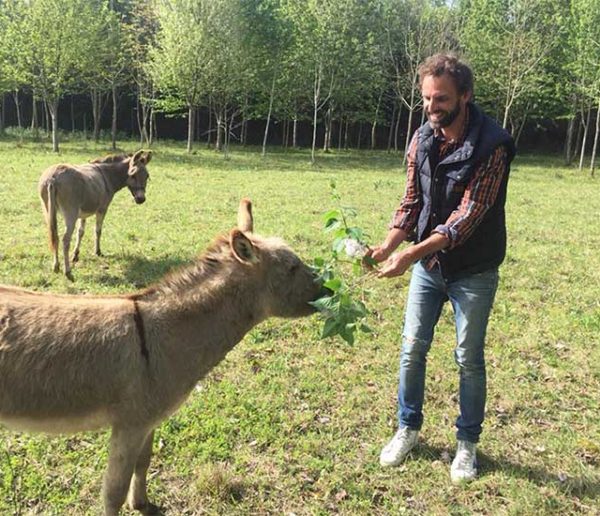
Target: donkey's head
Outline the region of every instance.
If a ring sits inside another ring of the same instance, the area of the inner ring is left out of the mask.
[[[145,192],[146,186],[149,176],[146,166],[152,158],[152,151],[147,151],[139,150],[129,158],[128,178],[126,183],[136,203],[141,204],[145,202]]]
[[[280,238],[262,238],[251,233],[253,225],[250,200],[242,199],[238,215],[238,228],[231,231],[229,238],[230,248],[235,259],[250,269],[261,279],[262,292],[258,293],[257,302],[260,297],[268,316],[297,317],[308,315],[316,311],[309,303],[327,294],[313,270],[300,259]]]

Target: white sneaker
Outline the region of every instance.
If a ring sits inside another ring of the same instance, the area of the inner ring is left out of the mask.
[[[451,466],[451,479],[453,483],[469,482],[475,479],[477,475],[476,444],[468,441],[458,440],[457,452]]]
[[[402,462],[417,443],[419,431],[405,427],[399,429],[394,436],[382,450],[380,456],[380,464],[383,466],[397,466]]]

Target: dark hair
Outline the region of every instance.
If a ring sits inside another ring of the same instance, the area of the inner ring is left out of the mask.
[[[469,92],[473,92],[473,75],[471,70],[466,64],[462,62],[455,56],[451,54],[444,54],[438,53],[426,59],[418,68],[419,82],[420,86],[422,86],[423,79],[427,76],[439,77],[445,74],[451,77],[460,95]]]

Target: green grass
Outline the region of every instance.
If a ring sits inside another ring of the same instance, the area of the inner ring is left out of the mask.
[[[398,359],[408,278],[368,281],[371,335],[360,335],[354,348],[338,340],[319,340],[322,322],[316,317],[294,321],[270,320],[255,328],[199,386],[177,414],[162,424],[157,433],[149,487],[151,498],[171,514],[575,514],[600,514],[600,419],[598,412],[600,385],[600,235],[598,231],[600,185],[550,157],[521,156],[513,166],[508,203],[509,248],[488,333],[489,393],[485,426],[479,450],[481,477],[470,486],[456,487],[449,482],[449,462],[453,454],[458,378],[452,355],[454,336],[451,312],[447,307],[439,324],[429,360],[424,427],[420,447],[402,467],[389,470],[378,466],[378,453],[395,429]],[[81,141],[64,142],[60,157],[53,154],[49,145],[0,140],[0,282],[53,292],[104,293],[132,291],[154,281],[171,268],[194,259],[216,235],[233,228],[238,201],[243,195],[253,199],[257,233],[284,237],[306,261],[326,253],[330,242],[322,230],[322,214],[332,207],[328,184],[333,178],[345,204],[358,210],[356,221],[376,243],[385,235],[388,221],[403,192],[404,174],[398,157],[377,152],[343,152],[320,156],[318,167],[310,166],[308,151],[272,152],[263,161],[257,149],[234,149],[230,160],[203,148],[187,156],[181,144],[159,143],[149,167],[151,177],[146,204],[137,207],[126,190],[117,194],[105,220],[102,259],[93,255],[92,226],[84,238],[80,262],[74,269],[75,283],[53,273],[36,187],[41,170],[59,161],[82,162],[107,153],[103,146]],[[106,461],[107,431],[60,438],[0,431],[0,514],[97,514],[100,510],[101,475]],[[134,151],[138,146],[132,141],[123,150]]]

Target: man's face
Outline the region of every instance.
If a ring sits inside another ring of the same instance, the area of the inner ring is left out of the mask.
[[[465,109],[470,96],[470,92],[460,95],[451,77],[445,74],[438,77],[429,75],[424,77],[422,83],[422,95],[424,108],[430,124],[433,129],[439,129],[449,127]]]

